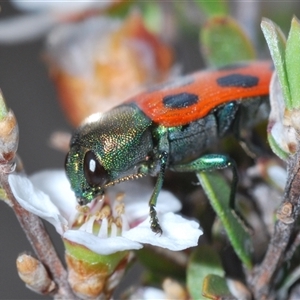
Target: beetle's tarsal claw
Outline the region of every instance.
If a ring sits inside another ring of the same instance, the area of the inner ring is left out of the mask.
[[[159,221],[157,215],[157,213],[155,209],[154,205],[150,205],[150,225],[151,229],[154,233],[162,235],[163,232],[160,225],[159,226]]]

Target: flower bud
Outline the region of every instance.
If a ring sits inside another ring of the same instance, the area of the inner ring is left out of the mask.
[[[137,14],[133,14],[123,22],[115,19],[105,17],[89,18],[83,22],[58,28],[49,35],[45,57],[50,69],[50,74],[55,83],[63,109],[73,125],[78,126],[85,118],[93,113],[106,111],[149,86],[167,79],[172,71],[173,57],[172,50],[161,41],[145,27],[141,17]]]
[[[5,102],[2,94],[0,91],[0,163],[1,167],[4,172],[8,173],[13,171],[15,167],[14,158],[15,160],[15,154],[17,150],[18,146],[19,133],[18,126],[15,116],[11,110],[7,110]]]
[[[28,288],[38,293],[43,294],[48,294],[55,289],[55,283],[50,279],[48,274],[45,268],[41,262],[27,254],[22,254],[17,258],[16,263],[17,268],[19,277],[21,278]]]
[[[64,239],[66,250],[66,255],[65,255],[68,268],[68,280],[70,285],[74,292],[78,297],[86,299],[99,297],[100,295],[104,295],[106,299],[110,297],[116,287],[119,283],[130,259],[129,252],[125,251],[123,252],[119,252],[109,255],[100,255],[95,253],[81,245],[75,243],[71,243]]]
[[[252,299],[251,293],[249,290],[241,281],[233,279],[227,278],[227,280],[226,281],[229,289],[232,294],[237,299],[241,299],[248,300]]]
[[[166,278],[163,282],[162,286],[164,291],[166,295],[166,299],[171,299],[184,300],[189,299],[189,297],[187,292],[185,288],[178,282],[170,278]]]

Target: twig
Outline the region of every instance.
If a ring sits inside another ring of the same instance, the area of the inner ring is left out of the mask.
[[[289,247],[285,255],[285,259],[284,257],[285,262],[287,262],[291,260],[295,252],[298,248],[300,244],[300,232],[298,231],[299,229],[297,228],[297,233],[293,241],[292,240],[292,244]]]
[[[274,276],[276,271],[283,261],[286,249],[291,237],[296,220],[299,214],[300,202],[300,150],[298,145],[298,150],[295,155],[290,157],[288,163],[288,178],[283,199],[283,203],[280,208],[277,215],[278,219],[275,224],[275,229],[266,254],[262,264],[256,268],[252,274],[248,277],[248,281],[252,288],[255,299],[268,299],[270,296],[272,286],[271,285],[271,281]]]
[[[76,299],[68,283],[67,278],[67,273],[58,257],[53,245],[48,234],[45,229],[43,224],[39,217],[29,212],[22,208],[16,200],[12,192],[8,182],[8,174],[4,173],[0,173],[0,180],[3,187],[4,188],[9,199],[11,201],[12,207],[19,222],[39,260],[46,266],[51,276],[58,286],[58,290],[56,292],[55,297],[66,299]]]
[[[6,202],[12,207],[19,222],[28,240],[32,246],[39,260],[48,270],[52,278],[51,278],[57,285],[54,297],[57,297],[67,299],[75,299],[74,295],[67,281],[67,273],[58,257],[53,245],[47,232],[46,231],[42,222],[38,217],[22,208],[15,198],[11,190],[8,180],[8,174],[14,171],[16,164],[18,170],[22,165],[16,154],[18,147],[19,133],[17,121],[12,111],[7,109],[1,90],[0,93],[0,183],[6,194]]]

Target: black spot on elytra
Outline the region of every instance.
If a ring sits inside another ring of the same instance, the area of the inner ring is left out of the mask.
[[[236,74],[232,74],[218,78],[217,80],[217,84],[222,87],[236,87],[249,88],[253,87],[257,85],[259,81],[259,78],[255,76],[239,74],[237,72]]]
[[[196,94],[186,93],[178,93],[180,94],[169,95],[164,97],[163,99],[163,103],[165,107],[174,109],[178,109],[188,107],[193,105],[197,103],[198,101],[198,97]]]

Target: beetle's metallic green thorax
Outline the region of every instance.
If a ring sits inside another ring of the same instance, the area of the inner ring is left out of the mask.
[[[152,123],[150,119],[143,114],[138,108],[133,105],[121,105],[106,113],[92,116],[80,127],[77,130],[74,134],[70,144],[70,149],[66,163],[66,171],[71,183],[72,188],[75,192],[77,197],[83,198],[89,202],[99,194],[103,193],[103,186],[91,186],[87,181],[83,170],[85,169],[84,161],[86,154],[92,150],[97,160],[107,173],[108,178],[107,183],[113,182],[129,174],[137,173],[136,167],[147,159],[146,158],[153,149],[152,135],[149,129]]]
[[[115,108],[108,113],[100,115],[99,119],[94,121],[85,123],[82,127],[80,127],[74,135],[71,141],[71,147],[74,145],[84,148],[94,151],[102,165],[107,170],[113,170],[112,173],[125,171],[129,168],[128,163],[135,164],[144,159],[147,152],[151,148],[152,142],[151,134],[147,130],[151,124],[151,122],[140,110],[135,107],[127,106],[123,105]],[[146,153],[145,152],[145,147],[147,148]],[[147,147],[150,142],[151,144]]]

